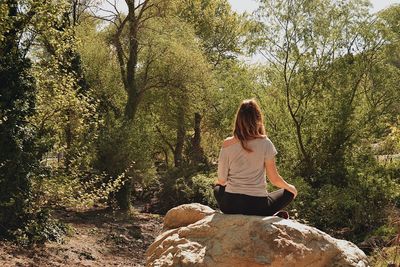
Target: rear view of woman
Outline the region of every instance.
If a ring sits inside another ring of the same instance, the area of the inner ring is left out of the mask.
[[[261,111],[256,101],[251,99],[242,102],[237,112],[235,122],[233,136],[224,140],[219,156],[218,167],[218,178],[214,190],[214,194],[222,213],[267,216],[274,215],[290,203],[297,196],[297,189],[292,185],[287,183],[278,173],[275,163],[275,156],[277,152],[272,142],[268,139],[266,135]],[[269,193],[266,189],[266,175],[271,183],[282,189]],[[278,216],[287,217],[287,213],[281,212]]]

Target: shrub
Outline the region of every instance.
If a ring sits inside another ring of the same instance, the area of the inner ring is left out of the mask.
[[[91,207],[96,204],[106,203],[110,194],[118,190],[125,181],[125,172],[114,179],[106,179],[104,174],[96,173],[67,173],[62,170],[50,171],[45,177],[38,178],[34,180],[33,187],[34,192],[36,195],[37,206],[65,207],[70,208],[86,208]]]
[[[14,236],[17,244],[23,246],[30,246],[36,244],[42,244],[48,241],[62,242],[64,236],[71,230],[67,225],[56,220],[52,218],[47,210],[43,210],[33,214],[30,219],[26,220],[25,224],[21,227],[13,231],[12,235]]]
[[[160,177],[161,188],[157,194],[158,202],[156,206],[156,212],[164,213],[170,209],[178,205],[195,202],[210,206],[211,207],[216,208],[216,202],[213,195],[213,185],[217,174],[213,172],[197,172],[197,166],[187,166],[183,168],[175,168],[168,171],[164,176]]]
[[[400,193],[399,184],[395,183],[391,177],[382,172],[368,170],[364,172],[355,173],[347,187],[341,187],[327,184],[318,189],[312,189],[310,198],[306,201],[307,205],[300,207],[300,211],[305,213],[309,222],[313,225],[337,237],[347,239],[356,242],[362,241],[371,232],[383,226],[387,221],[387,212],[389,207],[393,206]],[[300,197],[302,192],[300,191]]]

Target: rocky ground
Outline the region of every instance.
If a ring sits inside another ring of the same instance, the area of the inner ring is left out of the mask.
[[[15,245],[4,242],[0,242],[0,261],[1,267],[12,266],[38,266],[42,267],[47,266],[145,266],[145,251],[162,229],[162,217],[158,215],[136,212],[128,216],[121,213],[105,209],[94,209],[82,212],[70,211],[59,211],[55,212],[55,217],[68,224],[71,230],[62,243],[50,242],[46,244],[32,248],[20,248]]]

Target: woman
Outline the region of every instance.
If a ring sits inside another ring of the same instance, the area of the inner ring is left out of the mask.
[[[278,173],[275,163],[275,156],[277,152],[273,144],[266,136],[261,110],[255,100],[251,99],[242,102],[237,112],[235,122],[233,136],[224,140],[219,156],[218,167],[218,177],[214,190],[214,194],[222,213],[267,216],[276,215],[287,218],[288,216],[287,212],[278,212],[286,206],[296,197],[297,193],[295,186],[287,183]],[[266,189],[266,174],[271,183],[281,189],[269,194]]]

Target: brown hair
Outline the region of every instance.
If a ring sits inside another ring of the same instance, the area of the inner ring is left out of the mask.
[[[264,125],[263,118],[260,107],[254,99],[243,100],[240,105],[236,114],[234,129],[233,134],[241,143],[242,148],[249,152],[253,152],[246,144],[248,140],[252,140],[258,138],[263,138],[266,134]]]

